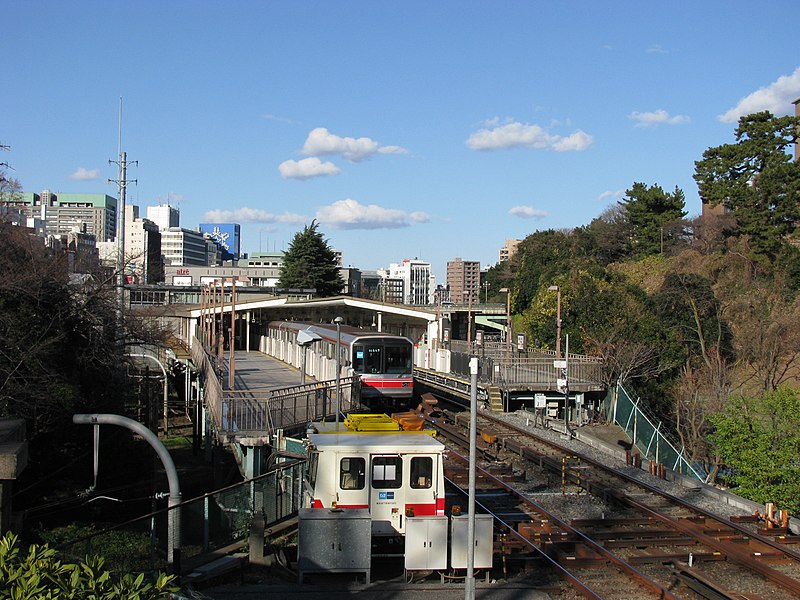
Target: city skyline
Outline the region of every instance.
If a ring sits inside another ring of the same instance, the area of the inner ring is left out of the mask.
[[[139,165],[128,167],[128,202],[143,208],[168,202],[181,210],[181,226],[193,229],[204,223],[240,223],[242,252],[285,250],[295,233],[315,219],[329,244],[344,254],[344,264],[370,271],[416,257],[431,264],[438,281],[444,281],[447,261],[459,256],[491,267],[506,239],[521,239],[535,231],[588,225],[637,181],[685,191],[689,217],[701,213],[692,167],[707,147],[733,142],[737,116],[759,110],[791,115],[800,92],[800,68],[793,36],[800,7],[780,0],[757,8],[739,1],[633,6],[627,3],[402,3],[242,2],[231,7],[207,2],[141,3],[129,6],[83,1],[68,4],[46,1],[4,6],[6,29],[0,47],[8,65],[0,142],[12,147],[2,155],[25,192],[104,193],[117,197],[116,173],[120,97],[122,101],[122,150]]]

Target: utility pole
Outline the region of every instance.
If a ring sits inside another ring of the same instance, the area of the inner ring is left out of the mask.
[[[125,305],[124,285],[125,281],[124,271],[125,267],[125,208],[127,183],[137,184],[137,180],[127,180],[127,168],[128,164],[138,165],[138,161],[128,161],[126,152],[122,152],[122,98],[120,98],[119,110],[118,161],[109,160],[109,165],[116,164],[119,170],[118,179],[109,179],[108,183],[118,183],[118,196],[116,237],[117,245],[117,290],[118,312],[118,322],[121,326]]]

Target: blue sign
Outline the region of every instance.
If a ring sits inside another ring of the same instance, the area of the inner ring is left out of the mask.
[[[229,223],[203,223],[199,225],[201,232],[208,235],[216,244],[220,250],[222,261],[238,260],[240,256],[240,233],[241,229],[239,224]]]
[[[379,500],[393,500],[394,498],[394,492],[379,492]]]

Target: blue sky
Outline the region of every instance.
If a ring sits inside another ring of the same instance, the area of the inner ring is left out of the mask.
[[[3,59],[3,92],[0,96],[0,143],[12,146],[4,155],[25,190],[116,194],[116,169],[119,101],[123,97],[122,149],[139,164],[129,168],[128,201],[143,207],[168,201],[181,209],[181,226],[193,228],[202,222],[240,222],[243,252],[285,249],[294,234],[315,218],[332,247],[343,250],[345,264],[371,270],[414,257],[429,261],[443,283],[446,262],[458,256],[490,267],[505,239],[522,238],[535,231],[587,225],[637,181],[685,191],[689,215],[701,212],[692,169],[706,148],[732,141],[738,115],[764,109],[788,115],[800,93],[799,3],[795,1],[554,2],[208,1],[64,2],[3,2],[0,53]]]

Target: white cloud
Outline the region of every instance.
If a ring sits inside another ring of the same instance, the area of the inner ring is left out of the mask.
[[[360,162],[378,153],[385,154],[403,154],[408,152],[400,146],[382,146],[372,139],[365,137],[356,138],[350,137],[341,137],[331,133],[327,128],[315,128],[309,133],[302,150],[304,154],[313,156],[322,155],[339,155],[352,162]]]
[[[665,110],[659,109],[654,111],[642,112],[634,111],[628,115],[629,119],[636,121],[636,127],[645,127],[662,124],[673,125],[681,124],[690,122],[690,118],[685,115],[678,115],[672,116]]]
[[[416,223],[425,223],[430,222],[430,217],[427,213],[418,211],[414,211],[409,214],[409,218]]]
[[[80,181],[92,181],[100,179],[100,173],[99,169],[87,169],[83,167],[79,167],[74,173],[70,175],[70,179]]]
[[[215,210],[209,211],[204,214],[204,222],[235,223],[275,223],[300,224],[307,221],[306,216],[289,213],[285,213],[281,215],[276,215],[265,210],[245,207],[229,210]]]
[[[410,226],[408,218],[415,222],[424,222],[424,213],[413,213],[409,216],[403,210],[386,208],[374,204],[364,205],[353,199],[348,198],[337,201],[330,205],[319,208],[316,214],[317,220],[334,228],[351,230],[362,229],[370,230],[377,229],[396,229]]]
[[[622,198],[625,193],[625,189],[620,189],[615,191],[605,191],[598,196],[598,200],[602,201],[611,198]]]
[[[303,180],[318,177],[336,175],[340,173],[340,169],[333,163],[328,161],[323,162],[318,158],[314,157],[310,157],[299,161],[291,160],[286,160],[277,167],[282,176],[287,179],[298,179]]]
[[[490,129],[483,129],[469,136],[465,145],[474,150],[485,151],[523,147],[553,150],[558,152],[569,151],[581,151],[586,149],[593,143],[593,137],[579,130],[566,137],[549,133],[539,125],[516,122],[510,122]]]
[[[777,80],[765,87],[759,89],[743,98],[732,108],[723,114],[718,116],[719,121],[727,123],[735,123],[742,116],[766,110],[777,116],[789,115],[793,109],[792,103],[800,96],[800,66],[790,75],[780,76]]]
[[[548,212],[525,205],[519,205],[511,208],[508,212],[512,215],[520,218],[529,219],[540,219],[549,215]]]
[[[669,52],[660,44],[652,44],[647,48],[646,53],[651,54],[666,54]]]

